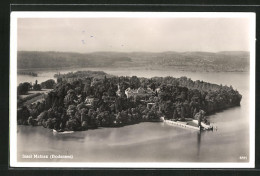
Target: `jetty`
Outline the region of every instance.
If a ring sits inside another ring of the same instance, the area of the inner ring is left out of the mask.
[[[164,117],[162,117],[163,122],[164,122],[171,125],[178,126],[184,128],[195,130],[201,131],[202,130],[213,130],[213,126],[209,124],[206,124],[203,122],[202,121],[200,127],[198,124],[198,120],[193,119],[189,118],[185,118],[185,121],[176,120],[172,119],[164,119]]]

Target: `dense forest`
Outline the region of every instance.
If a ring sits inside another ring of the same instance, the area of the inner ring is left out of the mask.
[[[78,67],[101,67],[124,68],[136,67],[148,69],[170,69],[192,71],[212,71],[216,72],[227,71],[249,71],[249,52],[237,51],[230,51],[213,53],[211,52],[163,52],[159,53],[145,52],[132,52],[128,53],[120,52],[105,52],[83,53],[54,52],[21,51],[19,51],[17,55],[18,63],[18,69],[33,69],[42,68],[47,69],[51,68],[55,69],[59,68]]]
[[[239,106],[242,97],[239,93],[231,87],[207,83],[202,81],[193,81],[185,77],[178,78],[170,77],[166,77],[140,78],[135,76],[129,77],[120,77],[109,75],[103,72],[81,71],[62,75],[56,75],[57,81],[54,88],[46,97],[43,101],[18,108],[17,116],[18,124],[29,125],[39,125],[47,128],[59,130],[84,130],[102,127],[113,127],[122,126],[135,123],[150,121],[158,121],[163,116],[167,119],[174,119],[193,118],[199,110],[204,110],[207,115],[222,110],[235,106]]]

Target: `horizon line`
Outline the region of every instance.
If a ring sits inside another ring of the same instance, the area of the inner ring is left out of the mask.
[[[36,50],[17,50],[17,52],[48,52],[65,53],[77,53],[81,54],[98,53],[165,53],[169,52],[182,53],[191,53],[198,52],[209,53],[213,53],[230,52],[246,52],[250,53],[250,51],[244,50],[229,50],[213,51],[205,51],[201,50],[187,51],[173,51],[175,50],[169,51],[157,51],[159,52],[151,51],[101,51],[103,50],[97,51],[84,52],[74,51],[62,51],[48,50],[44,51]]]

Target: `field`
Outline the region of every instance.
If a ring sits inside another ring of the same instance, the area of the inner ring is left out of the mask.
[[[53,89],[44,89],[40,91],[29,91],[28,94],[24,95],[20,95],[18,98],[18,107],[30,105],[31,103],[35,103],[34,102],[43,100],[46,96],[47,93]]]

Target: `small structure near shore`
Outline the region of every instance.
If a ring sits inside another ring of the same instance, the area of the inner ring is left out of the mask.
[[[205,122],[201,122],[201,124],[199,125],[200,122],[197,120],[192,119],[188,118],[185,119],[185,121],[174,121],[173,119],[165,120],[163,117],[163,121],[168,124],[181,127],[184,128],[196,130],[200,131],[201,130],[212,130],[214,129],[212,125],[204,123]]]

